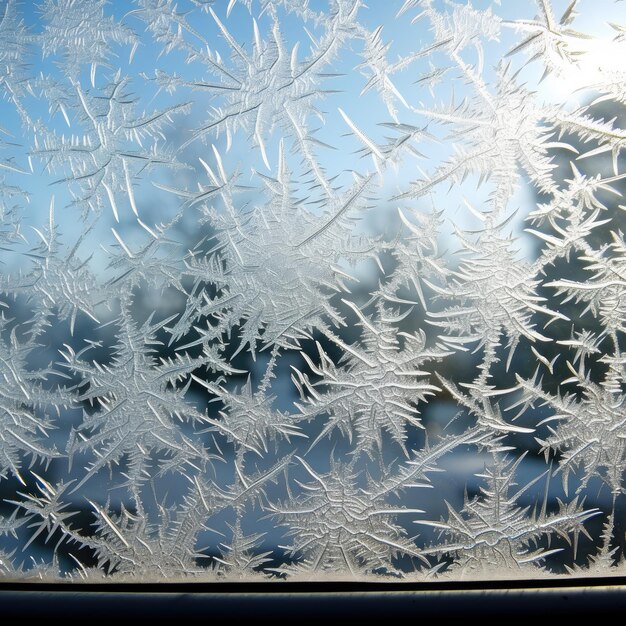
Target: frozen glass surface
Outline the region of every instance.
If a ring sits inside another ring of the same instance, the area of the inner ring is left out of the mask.
[[[422,580],[624,575],[626,435],[626,163],[626,3],[618,0],[531,1],[363,0],[0,0],[0,577],[4,580]]]

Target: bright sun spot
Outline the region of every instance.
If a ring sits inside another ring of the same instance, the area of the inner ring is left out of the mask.
[[[606,86],[607,82],[613,83],[616,88],[621,84],[623,90],[626,83],[626,71],[624,61],[626,57],[626,42],[612,39],[578,39],[575,47],[577,55],[575,64],[568,64],[561,69],[558,74],[555,73],[548,78],[548,88],[553,96],[563,97],[570,96],[576,98],[581,96],[598,85],[602,84]]]

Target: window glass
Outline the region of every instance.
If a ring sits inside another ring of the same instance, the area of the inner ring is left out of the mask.
[[[626,202],[626,96],[624,2],[607,0],[562,1],[344,0],[0,0],[0,575],[3,580],[406,580],[523,578],[623,574],[626,422]]]

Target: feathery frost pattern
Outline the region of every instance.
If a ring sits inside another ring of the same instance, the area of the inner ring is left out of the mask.
[[[626,511],[626,162],[626,4],[621,0],[493,0],[301,0],[0,0],[0,576],[7,580],[408,580],[624,574]]]

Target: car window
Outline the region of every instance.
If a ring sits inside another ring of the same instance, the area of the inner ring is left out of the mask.
[[[0,0],[0,575],[4,581],[146,582],[341,581],[401,582],[536,579],[623,575],[624,544],[626,249],[623,193],[626,189],[626,35],[623,2],[395,0],[134,0]]]

